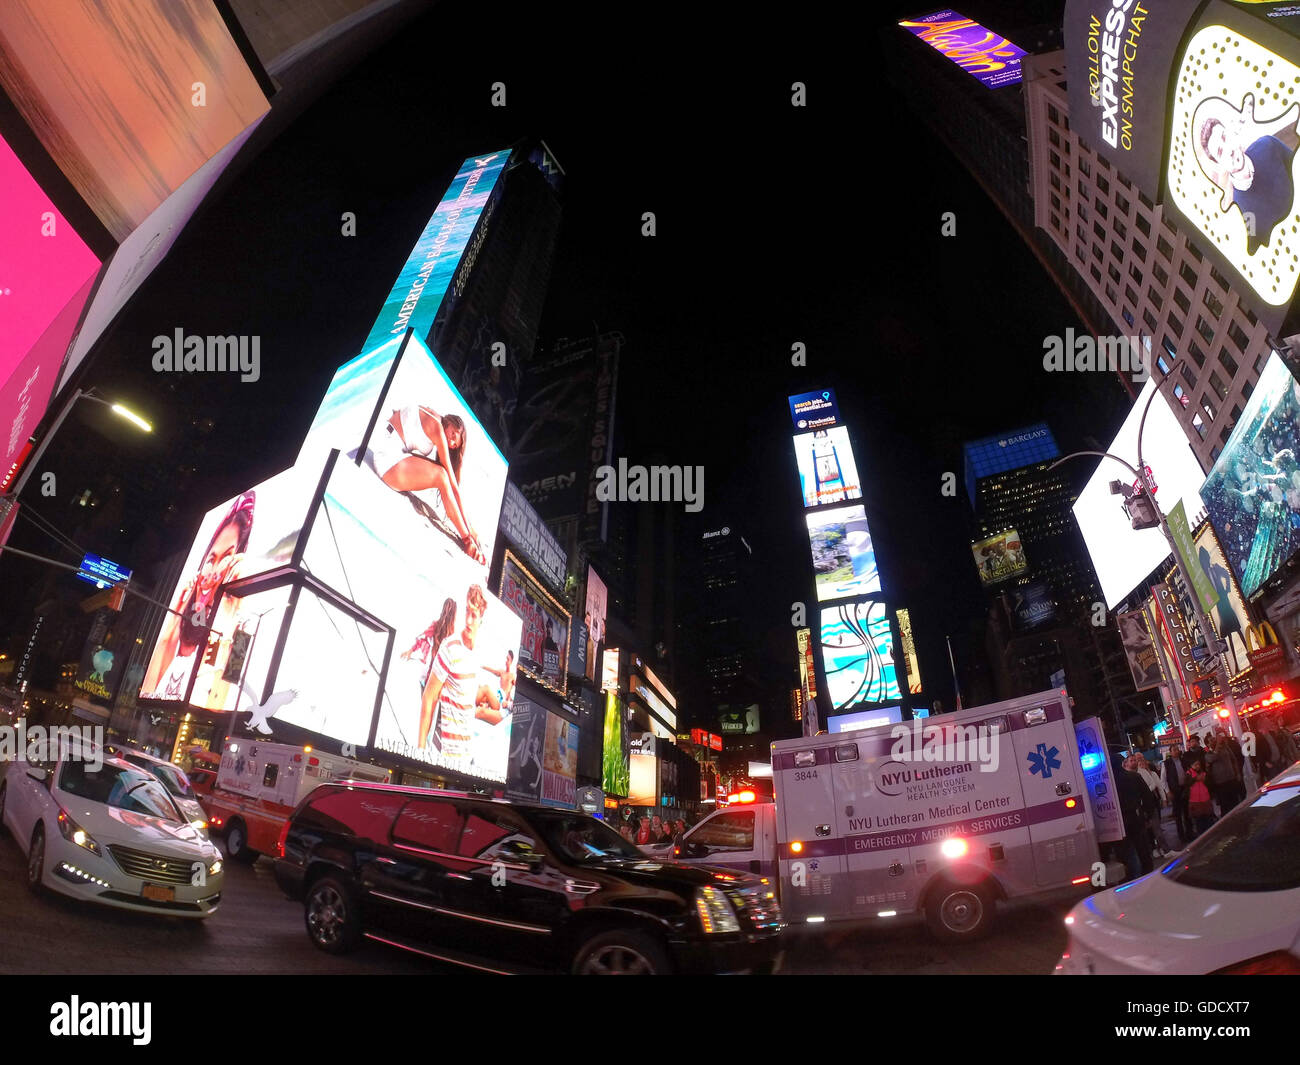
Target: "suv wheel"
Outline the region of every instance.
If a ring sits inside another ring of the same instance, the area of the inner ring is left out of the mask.
[[[938,938],[949,941],[970,941],[982,937],[989,929],[994,913],[994,903],[992,895],[985,883],[959,884],[950,882],[940,885],[931,895],[926,907],[927,923],[932,933]]]
[[[247,834],[247,829],[241,821],[236,820],[229,827],[226,838],[226,846],[227,856],[230,860],[246,864],[253,864],[259,855],[248,847]]]
[[[324,876],[312,885],[305,899],[305,921],[308,934],[314,945],[327,953],[340,954],[353,950],[360,942],[362,930],[360,921],[359,904],[355,890],[345,881],[334,876]]]
[[[43,826],[38,824],[34,830],[29,851],[27,871],[27,884],[30,891],[38,895],[43,892],[43,869],[45,858],[45,836]]]
[[[596,935],[581,945],[574,956],[572,972],[578,975],[662,975],[671,972],[671,962],[663,945],[649,934],[630,930],[613,930]]]

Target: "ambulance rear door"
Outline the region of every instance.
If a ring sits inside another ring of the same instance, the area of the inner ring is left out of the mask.
[[[784,908],[790,921],[802,922],[811,917],[826,917],[835,910],[834,894],[840,894],[845,867],[844,842],[838,823],[832,767],[834,763],[834,741],[824,738],[784,741],[773,744],[773,775],[777,814],[776,848]]]

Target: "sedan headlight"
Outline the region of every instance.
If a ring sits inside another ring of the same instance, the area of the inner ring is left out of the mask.
[[[214,875],[218,874],[222,871],[223,865],[222,860],[219,858],[214,859],[208,867],[208,875]]]
[[[60,809],[57,819],[59,830],[65,839],[97,855],[102,855],[99,845],[65,810]]]
[[[696,906],[705,934],[739,932],[740,926],[735,911],[725,893],[712,885],[700,888],[696,894]]]
[[[208,825],[207,821],[202,819],[195,819],[190,822],[190,826],[200,831],[204,831],[207,829]]]

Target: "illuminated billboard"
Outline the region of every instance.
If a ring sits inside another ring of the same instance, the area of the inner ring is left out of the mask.
[[[629,794],[630,750],[624,705],[615,691],[608,691],[606,697],[603,733],[602,788],[607,795],[625,797]]]
[[[898,23],[991,89],[1021,83],[1021,60],[1027,53],[1008,39],[949,9],[915,19]]]
[[[504,558],[499,590],[502,599],[522,620],[522,630],[519,654],[519,668],[544,686],[562,695],[566,692],[570,613],[534,579],[511,552],[507,551]]]
[[[544,805],[573,809],[576,804],[576,782],[579,730],[576,724],[557,714],[547,712],[547,716],[540,800]]]
[[[1117,621],[1127,660],[1136,690],[1140,691],[1158,687],[1165,682],[1161,662],[1150,632],[1145,609],[1117,614]]]
[[[793,395],[788,398],[792,418],[795,428],[801,432],[826,428],[839,424],[839,414],[834,392],[830,389]]]
[[[0,234],[0,298],[3,302],[3,328],[0,332],[0,480],[9,472],[44,413],[84,302],[88,297],[100,263],[7,144],[0,137]]]
[[[972,551],[982,585],[986,587],[1023,573],[1027,567],[1024,549],[1018,532],[1013,528],[972,544]]]
[[[909,694],[919,694],[923,690],[909,612],[908,608],[901,608],[896,611]]]
[[[1114,607],[1171,554],[1160,528],[1136,531],[1122,507],[1121,497],[1110,493],[1110,482],[1117,480],[1131,488],[1136,479],[1125,467],[1110,459],[1102,459],[1072,509],[1084,539],[1108,607]],[[1199,491],[1205,476],[1182,428],[1165,399],[1157,396],[1151,403],[1143,432],[1143,458],[1156,486],[1155,499],[1166,515],[1182,500],[1194,525],[1202,508]],[[1107,451],[1137,468],[1137,433],[1148,401],[1157,387],[1152,378],[1146,384]]]
[[[589,564],[586,588],[584,622],[587,632],[586,676],[589,681],[596,682],[597,651],[604,639],[608,594],[606,584]]]
[[[1248,659],[1249,616],[1238,586],[1229,569],[1224,554],[1211,525],[1207,523],[1195,538],[1195,559],[1189,559],[1189,564],[1198,566],[1207,578],[1214,593],[1214,600],[1206,612],[1217,634],[1227,642],[1239,666],[1243,668]]]
[[[818,600],[824,601],[863,595],[881,590],[875,555],[864,507],[857,505],[813,512],[806,515],[812,553]]]
[[[1237,577],[1244,597],[1250,598],[1300,547],[1300,468],[1295,456],[1300,455],[1300,386],[1276,352],[1269,359],[1224,448],[1200,491],[1223,552]]]
[[[507,461],[474,416],[425,343],[415,334],[404,344],[400,335],[339,368],[321,404],[299,455],[298,465],[309,465],[336,447],[388,490],[427,527],[440,533],[480,566],[486,567],[493,552],[506,480]]]
[[[1205,9],[1188,42],[1174,78],[1167,177],[1168,201],[1199,234],[1196,243],[1238,274],[1272,324],[1279,324],[1300,280],[1300,236],[1297,232],[1296,151],[1300,138],[1300,42],[1288,34],[1224,3],[1212,3]]]
[[[828,732],[832,734],[856,731],[884,724],[894,724],[902,722],[902,710],[900,706],[882,706],[869,710],[830,716],[827,720]]]
[[[858,471],[846,428],[839,426],[793,437],[804,507],[812,507],[858,499],[862,496]]]
[[[1176,61],[1178,47],[1189,21],[1203,0],[1162,0],[1157,4],[1141,0],[1067,0],[1064,24],[1071,129],[1155,200],[1162,186],[1161,167],[1166,145],[1169,75]]]
[[[884,604],[877,602],[856,602],[821,609],[820,651],[831,704],[835,709],[866,702],[875,703],[901,698],[893,655],[893,643],[888,613]]]

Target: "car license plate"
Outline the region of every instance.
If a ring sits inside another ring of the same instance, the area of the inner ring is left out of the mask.
[[[170,902],[174,901],[175,895],[175,888],[168,886],[162,886],[149,884],[145,884],[142,889],[142,897],[151,901],[160,902]]]

